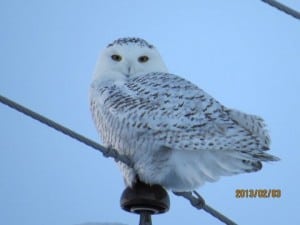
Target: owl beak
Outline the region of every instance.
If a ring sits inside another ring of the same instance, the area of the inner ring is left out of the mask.
[[[132,68],[133,67],[129,66],[128,65],[126,73],[124,74],[126,78],[129,78],[132,72]]]
[[[132,71],[132,67],[130,66],[128,66],[127,71],[129,75]]]

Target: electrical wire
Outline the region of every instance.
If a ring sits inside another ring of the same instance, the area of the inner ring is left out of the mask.
[[[300,12],[297,11],[277,1],[273,0],[261,0],[265,3],[269,4],[271,6],[276,8],[281,11],[285,12],[285,13],[298,19],[300,19]]]
[[[91,147],[99,151],[106,157],[111,157],[115,159],[115,161],[119,161],[124,163],[133,168],[134,166],[130,159],[124,155],[120,155],[116,150],[110,148],[106,148],[92,140],[87,138],[80,134],[75,132],[72,130],[59,124],[52,120],[25,107],[1,95],[0,96],[0,101],[4,104],[30,117],[58,131]]]
[[[213,216],[221,221],[227,225],[237,225],[237,224],[227,217],[210,206],[206,204],[204,199],[198,192],[194,191],[192,192],[172,192],[176,195],[183,197],[188,200],[190,201],[191,205],[197,209],[202,209]],[[192,195],[195,194],[195,196]]]

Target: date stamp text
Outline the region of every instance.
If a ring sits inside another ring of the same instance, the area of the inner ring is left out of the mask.
[[[280,198],[281,196],[281,190],[279,189],[236,189],[235,193],[235,197],[238,198]]]

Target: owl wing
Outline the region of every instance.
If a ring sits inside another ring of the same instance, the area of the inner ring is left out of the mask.
[[[124,140],[128,143],[132,142],[134,147],[139,140],[147,140],[148,144],[157,143],[169,154],[171,149],[172,154],[169,161],[170,174],[162,180],[165,187],[174,187],[179,190],[185,190],[180,185],[184,183],[195,187],[206,181],[216,181],[220,175],[230,175],[239,173],[256,171],[262,168],[261,161],[274,161],[279,159],[265,152],[269,147],[269,138],[262,119],[256,116],[246,114],[225,107],[201,89],[188,81],[175,75],[164,73],[150,73],[130,79],[124,83],[117,83],[99,86],[95,83],[92,87],[91,100],[91,106],[95,121],[98,125],[105,124],[102,130],[108,143],[112,140],[120,139],[122,132],[133,134],[131,140]],[[115,133],[113,139],[111,133]],[[176,180],[181,182],[172,183]],[[164,155],[161,151],[160,157]]]
[[[269,148],[269,137],[261,118],[236,111],[227,109],[201,89],[190,82],[173,74],[163,73],[149,73],[129,80],[121,85],[115,85],[107,87],[102,90],[104,108],[108,109],[110,113],[119,119],[120,123],[131,123],[127,125],[140,135],[146,135],[156,140],[160,140],[165,145],[172,148],[184,150],[201,150],[201,149],[249,151],[264,150]]]

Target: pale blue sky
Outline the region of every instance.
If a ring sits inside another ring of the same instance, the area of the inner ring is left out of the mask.
[[[222,178],[218,183],[209,183],[198,189],[208,203],[240,224],[296,224],[300,224],[299,205],[299,148],[300,128],[299,124],[300,104],[300,21],[293,18],[259,1],[217,1],[113,1],[95,0],[41,1],[1,0],[0,5],[0,93],[45,115],[95,140],[99,140],[96,130],[92,122],[88,104],[88,90],[93,70],[100,50],[113,40],[120,37],[135,36],[144,38],[157,47],[165,60],[170,72],[180,75],[193,82],[227,106],[262,116],[268,125],[272,140],[271,152],[281,158],[280,162],[266,164],[261,172]],[[138,224],[138,217],[120,210],[119,199],[124,186],[119,170],[113,160],[104,158],[97,152],[31,119],[0,104],[0,224],[13,225],[71,225],[87,222],[120,222],[126,224]],[[168,213],[153,217],[153,225],[172,224],[222,224],[214,218],[204,212],[195,210],[184,200],[171,194],[171,208]],[[281,189],[282,195],[281,199],[235,199],[235,189],[266,189]],[[300,11],[300,1],[283,1]]]

